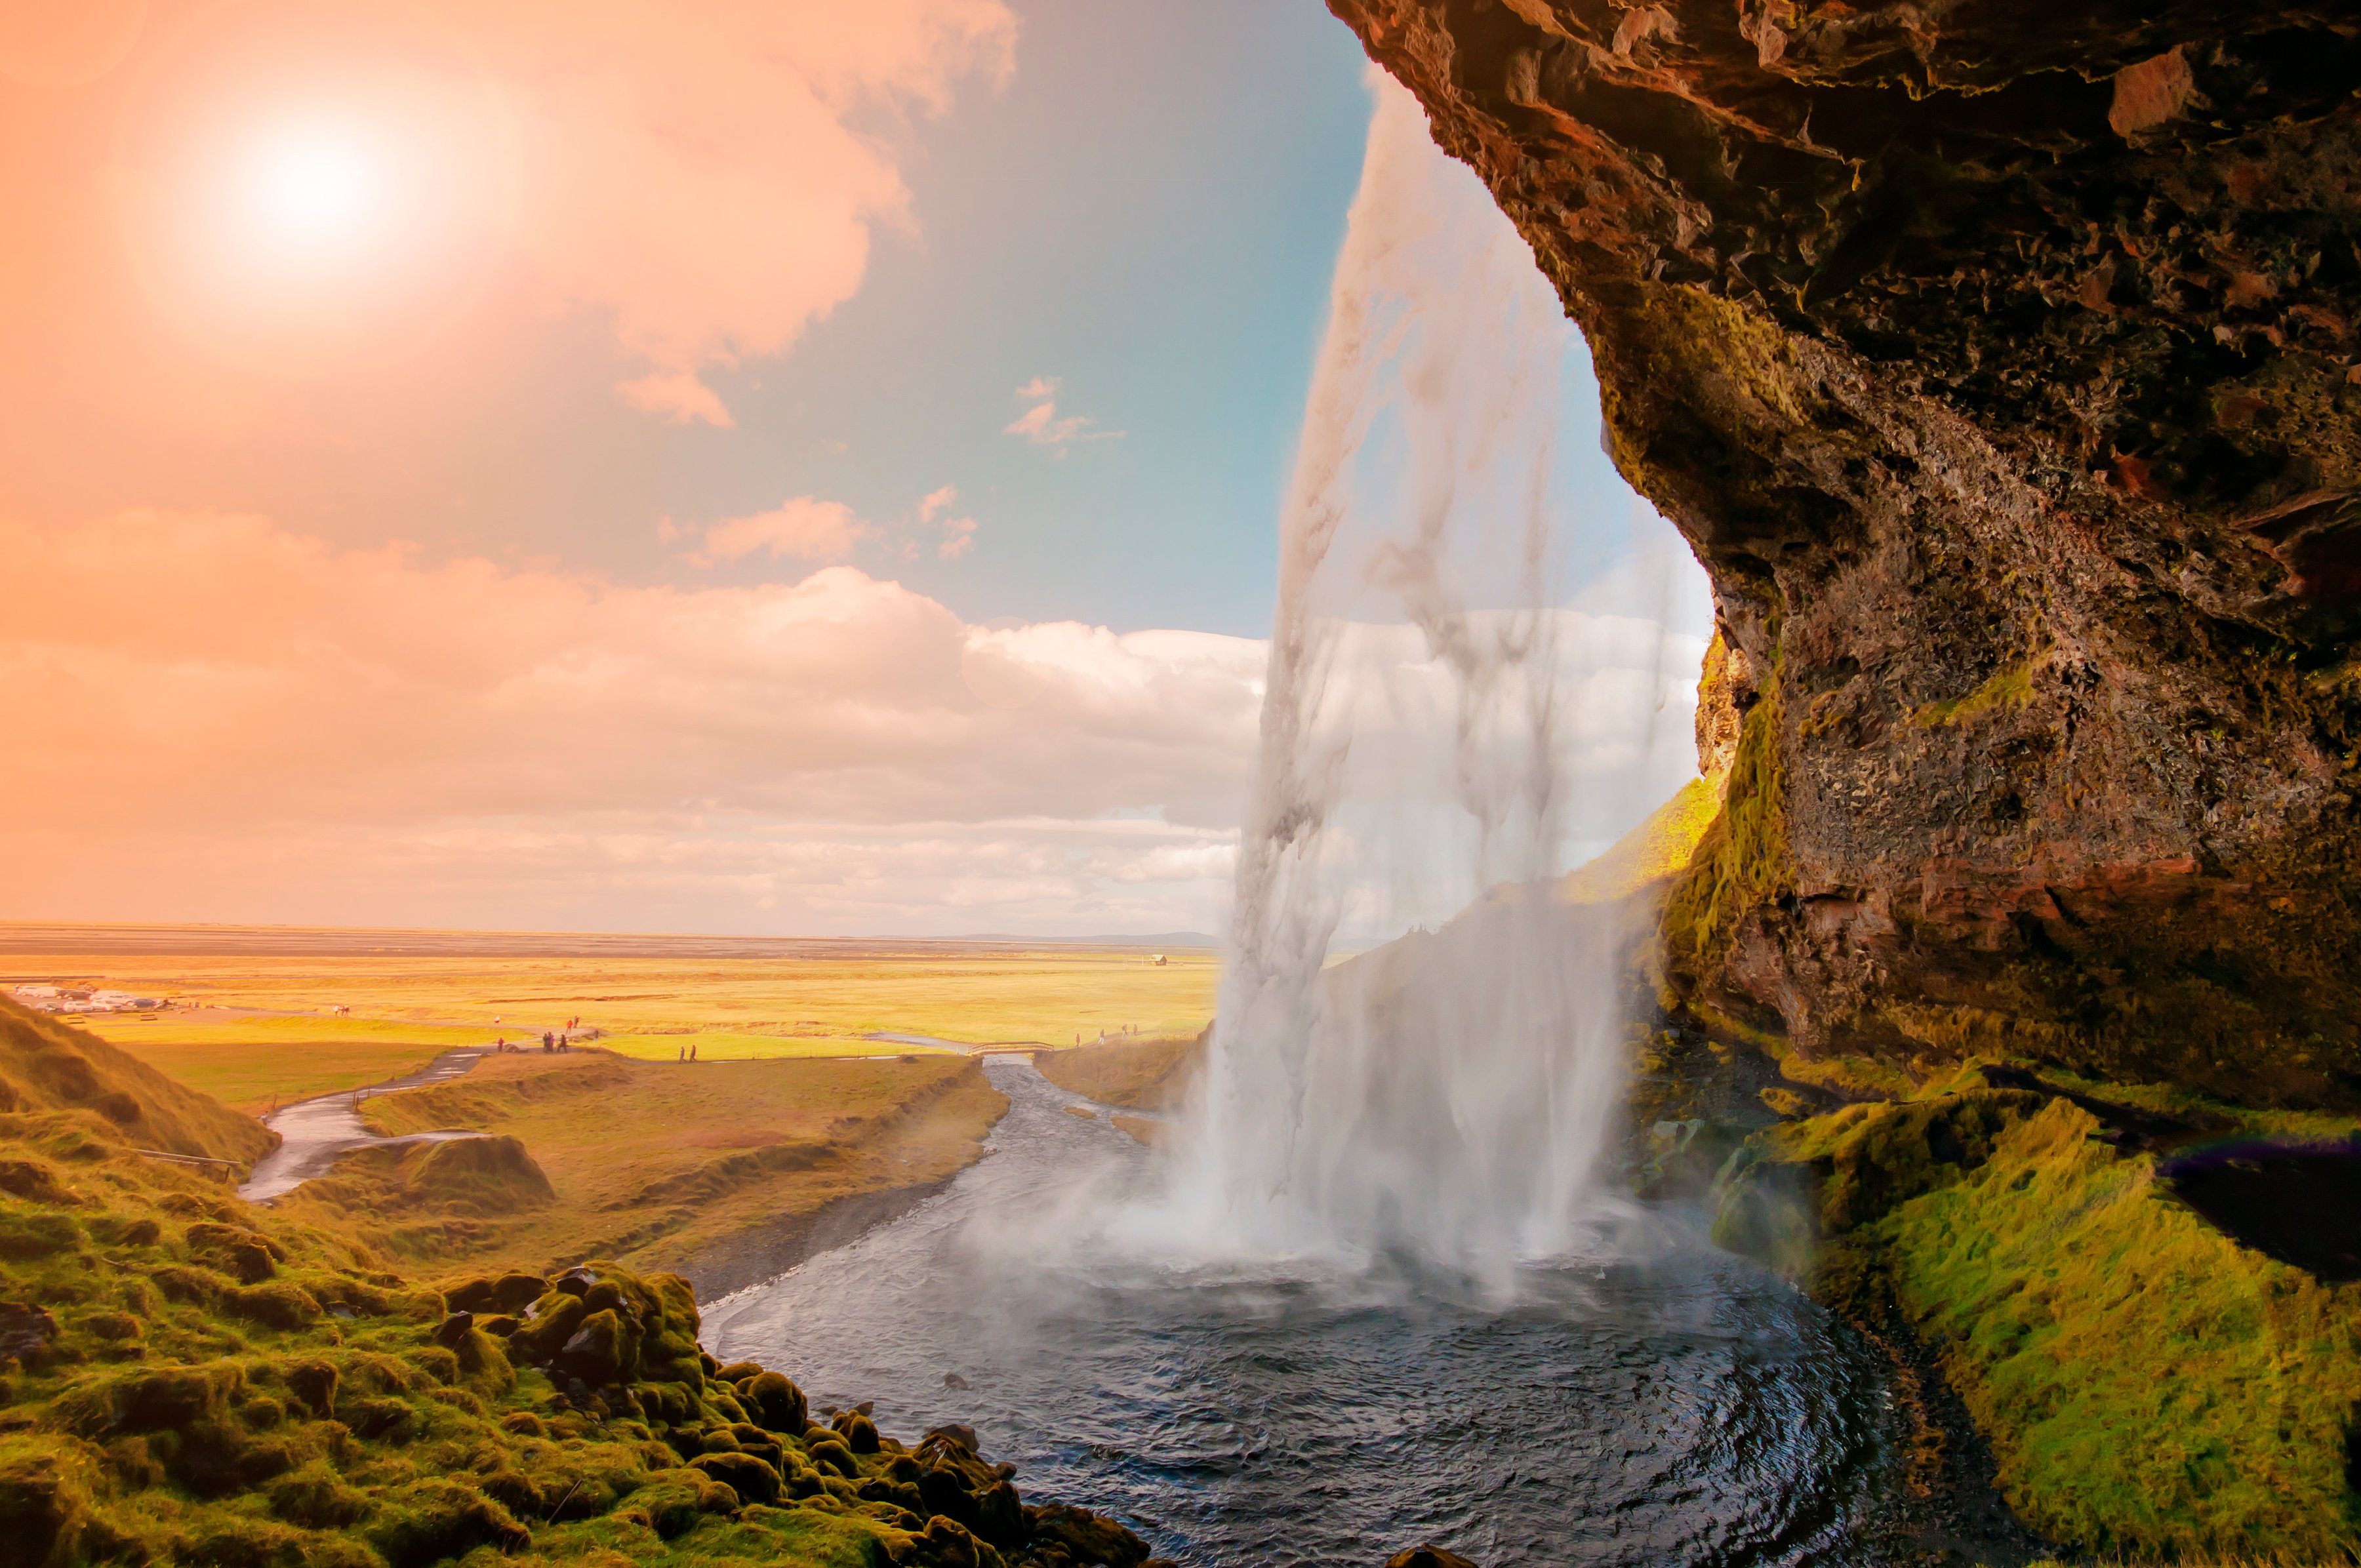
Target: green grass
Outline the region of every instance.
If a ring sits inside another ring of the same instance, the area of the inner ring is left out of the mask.
[[[735,1033],[719,1030],[690,1030],[673,1033],[642,1033],[602,1036],[594,1042],[598,1048],[640,1060],[675,1063],[681,1052],[694,1044],[699,1062],[939,1054],[943,1048],[840,1036],[783,1036]]]
[[[1561,882],[1562,895],[1576,904],[1603,903],[1623,898],[1676,875],[1685,870],[1722,807],[1720,779],[1695,778],[1600,855],[1567,874]]]

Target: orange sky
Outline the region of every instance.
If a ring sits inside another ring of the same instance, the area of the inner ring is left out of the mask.
[[[1096,932],[1219,927],[1258,709],[1263,643],[1237,636],[965,615],[913,585],[982,567],[1013,520],[922,431],[867,455],[889,500],[861,505],[797,479],[748,400],[871,284],[884,247],[929,245],[911,169],[1026,81],[1018,54],[1036,15],[1055,18],[1070,52],[1097,13],[1045,0],[15,0],[0,19],[0,918],[188,919],[810,933]],[[980,436],[1039,474],[1119,482],[1150,497],[1257,443],[1276,475],[1351,167],[1307,167],[1335,208],[1273,245],[1248,224],[1230,244],[1241,280],[1291,276],[1300,356],[1222,283],[1197,308],[1237,313],[1257,385],[1241,400],[1212,346],[1192,365],[1141,339],[1135,378],[1241,411],[1196,455],[1104,411],[1023,340],[966,366]],[[1126,26],[1197,28],[1205,61],[1283,43],[1326,60],[1353,140],[1357,52],[1325,16],[1245,38],[1257,4],[1204,16],[1195,5],[1122,7]],[[1256,603],[1268,563],[1233,561],[1196,535],[1112,516],[1101,526],[1158,565],[1108,565],[1134,578],[1235,576]],[[1073,209],[1123,238],[1165,208],[1212,242],[1183,186],[1126,188],[1161,122]],[[1023,593],[1080,552],[1044,533],[1032,558],[999,557],[1001,594]],[[1238,183],[1215,192],[1221,212],[1297,214],[1303,191]],[[566,509],[606,489],[648,566],[618,571],[615,517],[571,524]],[[1032,324],[1056,330],[1060,291],[1006,258]],[[1118,324],[1173,312],[1170,284],[1093,307]],[[1268,538],[1268,510],[1232,506],[1218,538]],[[933,366],[895,364],[863,391],[925,386]],[[823,409],[848,386],[807,371],[796,395]],[[975,271],[977,257],[928,253],[937,278]],[[1281,166],[1245,137],[1231,169]],[[1095,327],[1069,341],[1069,361],[1118,334]],[[1199,103],[1209,137],[1243,111]],[[1064,59],[1067,87],[1092,83],[1093,61]],[[745,484],[684,486],[727,465]]]

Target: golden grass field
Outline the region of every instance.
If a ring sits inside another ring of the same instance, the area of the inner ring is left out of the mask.
[[[702,1061],[796,1057],[898,1056],[926,1047],[863,1037],[879,1032],[933,1037],[959,1047],[1069,1045],[1136,1027],[1141,1036],[1195,1033],[1211,1017],[1219,962],[1209,951],[1175,951],[1160,968],[1148,952],[1126,948],[946,951],[884,947],[854,956],[785,959],[11,955],[5,966],[12,976],[88,981],[171,998],[176,1005],[152,1016],[96,1015],[82,1025],[223,1102],[248,1110],[401,1075],[445,1048],[538,1036],[573,1017],[606,1035],[599,1044],[620,1055],[668,1063],[693,1042]]]

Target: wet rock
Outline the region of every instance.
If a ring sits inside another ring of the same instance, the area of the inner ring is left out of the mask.
[[[1386,1561],[1385,1568],[1477,1568],[1473,1563],[1444,1549],[1428,1543],[1411,1548],[1397,1553]]]
[[[1107,1568],[1141,1568],[1150,1556],[1148,1547],[1137,1536],[1114,1520],[1082,1508],[1054,1503],[1023,1509],[1032,1540],[1061,1548],[1078,1563],[1101,1564]]]
[[[855,1410],[840,1413],[831,1425],[843,1438],[848,1447],[855,1454],[873,1454],[880,1452],[880,1433],[867,1414]]]

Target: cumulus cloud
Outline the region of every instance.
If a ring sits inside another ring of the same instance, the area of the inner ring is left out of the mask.
[[[1075,624],[975,628],[933,599],[840,565],[791,584],[659,587],[476,559],[432,562],[408,548],[342,551],[251,516],[137,511],[59,531],[0,524],[0,575],[43,589],[16,598],[0,635],[0,704],[20,742],[0,777],[0,860],[10,866],[12,913],[824,931],[1161,929],[1214,924],[1258,712],[1261,642],[1185,631],[1124,633]]]
[[[694,565],[708,567],[763,553],[772,559],[814,563],[840,561],[850,556],[856,545],[876,531],[844,504],[807,496],[787,499],[777,509],[715,522],[705,529],[703,547],[689,556]]]
[[[1058,414],[1055,396],[1061,383],[1056,378],[1037,377],[1016,390],[1016,396],[1033,404],[1004,429],[1004,433],[1017,435],[1033,444],[1056,449],[1062,455],[1064,449],[1076,441],[1119,439],[1125,432],[1093,430],[1096,421],[1087,416]]]
[[[1017,21],[1003,0],[680,0],[675,4],[585,6],[558,0],[518,0],[497,5],[436,0],[453,30],[470,39],[510,105],[518,161],[516,239],[555,300],[605,313],[622,345],[649,363],[676,396],[633,402],[673,418],[709,418],[683,372],[786,350],[808,323],[853,295],[864,273],[873,229],[910,224],[910,196],[879,118],[946,113],[961,83],[1002,82],[1010,71]]]

